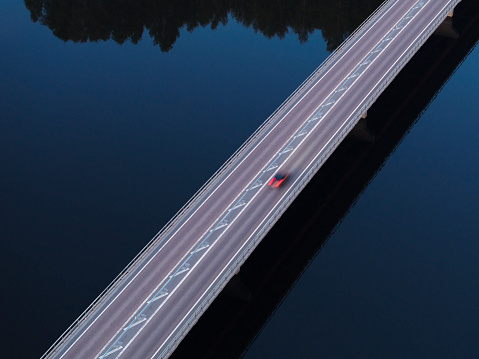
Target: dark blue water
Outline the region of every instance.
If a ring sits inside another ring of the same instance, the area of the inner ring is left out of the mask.
[[[343,358],[347,357],[404,358],[474,358],[479,355],[478,340],[479,308],[478,255],[479,251],[478,194],[479,177],[477,103],[473,98],[479,89],[479,53],[476,48],[439,94],[361,197],[257,338],[245,358]]]
[[[38,358],[221,164],[328,55],[321,31],[314,31],[303,44],[294,33],[269,38],[230,19],[213,30],[200,26],[189,32],[183,27],[171,50],[163,53],[146,32],[139,43],[107,41],[75,43],[58,39],[48,27],[33,22],[23,2],[7,0],[0,3],[0,238],[2,299],[0,313],[2,358]],[[477,49],[470,54],[382,168],[252,344],[244,358],[391,357],[477,357],[479,330],[478,229],[479,136],[478,114],[479,53]]]

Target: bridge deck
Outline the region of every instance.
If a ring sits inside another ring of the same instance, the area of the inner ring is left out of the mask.
[[[50,358],[160,358],[167,357],[240,266],[287,207],[404,65],[459,1],[441,0],[392,0],[384,3],[379,10],[358,29],[273,115],[167,227],[156,237],[152,243],[111,287],[44,356]],[[288,181],[278,189],[269,188],[267,183],[279,168],[290,173]]]

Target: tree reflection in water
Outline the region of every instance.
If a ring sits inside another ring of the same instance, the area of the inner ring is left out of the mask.
[[[41,23],[51,29],[55,36],[65,41],[82,42],[92,42],[113,40],[120,44],[129,41],[137,45],[146,29],[156,45],[166,52],[172,49],[180,34],[180,29],[186,28],[190,32],[200,26],[215,29],[220,23],[224,25],[232,19],[247,27],[251,27],[268,38],[277,37],[281,39],[289,32],[295,33],[303,44],[315,30],[321,30],[329,51],[333,50],[376,8],[381,4],[382,0],[344,0],[338,1],[324,0],[177,0],[51,0],[24,0],[25,5],[30,12],[32,21]]]

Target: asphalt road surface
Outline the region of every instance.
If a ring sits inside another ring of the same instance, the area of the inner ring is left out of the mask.
[[[192,200],[178,216],[153,239],[152,243],[53,347],[46,353],[45,358],[127,358],[138,359],[167,357],[204,311],[291,202],[397,73],[458,1],[454,0],[392,0],[387,2],[334,53],[324,63],[266,122]],[[280,188],[270,188],[267,183],[278,170],[286,171],[291,175]]]

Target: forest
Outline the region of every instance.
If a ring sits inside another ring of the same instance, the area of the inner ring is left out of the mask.
[[[64,41],[83,42],[93,42],[113,40],[120,44],[127,42],[137,44],[143,37],[146,29],[155,44],[165,52],[171,50],[180,36],[180,30],[184,28],[191,32],[198,27],[209,27],[214,30],[220,24],[224,25],[233,20],[262,34],[268,38],[282,38],[289,33],[296,34],[300,42],[304,43],[315,30],[321,30],[329,52],[333,51],[348,35],[358,27],[371,12],[381,4],[382,0],[174,0],[24,0],[25,6],[30,12],[32,21],[37,22],[49,28],[55,36]]]

